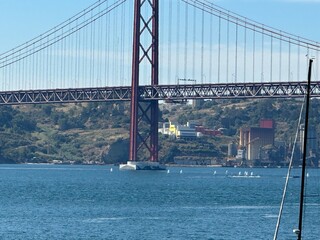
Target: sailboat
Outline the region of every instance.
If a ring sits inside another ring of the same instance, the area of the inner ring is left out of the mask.
[[[313,59],[309,59],[308,80],[307,87],[307,91],[305,107],[305,127],[304,134],[303,149],[303,153],[301,173],[300,196],[299,209],[298,228],[293,229],[293,233],[295,233],[297,237],[297,240],[301,240],[302,238],[302,233],[304,206],[305,183],[306,173],[306,169],[307,147],[308,132],[309,118],[309,108],[310,100],[311,78],[311,74]],[[292,162],[290,162],[288,172],[287,179],[285,185],[284,192],[280,208],[277,224],[273,240],[277,239],[280,222],[283,205],[286,193],[286,190],[290,173],[291,165]]]

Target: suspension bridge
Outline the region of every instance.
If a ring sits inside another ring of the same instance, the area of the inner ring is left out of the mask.
[[[164,1],[154,0],[143,1],[115,0],[99,0],[72,17],[42,34],[0,55],[0,105],[27,104],[36,104],[66,102],[71,103],[93,101],[131,101],[130,160],[134,161],[138,159],[138,151],[143,147],[149,152],[151,161],[158,161],[158,100],[173,100],[228,98],[303,97],[306,92],[306,84],[308,58],[314,57],[319,60],[320,43],[276,29],[226,10],[206,0],[168,0]],[[311,96],[320,96],[319,61],[315,61],[315,68],[311,90]],[[140,131],[142,124],[149,126],[148,133]]]

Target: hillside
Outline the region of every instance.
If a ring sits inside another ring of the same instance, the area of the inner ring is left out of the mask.
[[[96,164],[125,162],[128,158],[128,146],[130,115],[129,102],[124,102],[115,103],[106,102],[102,103],[96,103],[40,105],[0,106],[0,163],[48,162],[67,163]],[[273,118],[276,123],[276,140],[285,142],[289,144],[293,139],[302,102],[300,100],[284,99],[275,100],[267,99],[259,100],[216,100],[203,102],[201,106],[194,108],[189,104],[181,105],[161,104],[160,123],[169,120],[185,124],[191,120],[196,121],[207,128],[216,129],[221,128],[225,129],[223,136],[205,137],[194,140],[182,140],[170,139],[165,136],[159,136],[159,157],[162,162],[171,162],[175,159],[187,158],[215,159],[217,163],[221,163],[226,157],[228,143],[238,141],[238,130],[244,126],[258,126],[260,118]],[[311,124],[315,124],[319,115],[319,99],[313,99],[311,106]],[[320,129],[318,123],[317,128],[318,134]]]

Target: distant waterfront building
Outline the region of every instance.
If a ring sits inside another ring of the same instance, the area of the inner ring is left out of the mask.
[[[260,127],[256,127],[242,128],[240,130],[240,141],[239,145],[240,149],[244,149],[246,150],[245,155],[246,153],[246,160],[252,161],[255,160],[260,159],[260,152],[261,148],[267,145],[271,145],[274,146],[274,121],[272,120],[265,120],[265,119],[260,121]]]
[[[315,128],[309,126],[308,134],[307,149],[307,156],[312,153],[317,153],[318,148],[317,143],[317,137]],[[305,125],[303,124],[301,124],[299,128],[300,142],[301,144],[300,149],[302,155],[303,153],[304,137]]]
[[[170,123],[168,122],[166,122],[162,124],[162,127],[159,127],[158,132],[163,134],[165,135],[169,135],[169,131]]]
[[[185,140],[185,138],[189,139],[196,138],[197,136],[196,132],[194,128],[191,128],[187,126],[183,126],[179,125],[178,127],[177,125],[176,134],[176,138],[180,139],[184,138]]]
[[[199,137],[202,137],[203,135],[212,136],[222,135],[222,131],[218,130],[209,129],[202,126],[197,122],[195,121],[187,122],[187,124],[185,125],[181,125],[181,124],[169,121],[169,122],[163,124],[159,126],[158,131],[160,133],[174,137],[178,139],[185,138],[191,139]]]
[[[232,142],[228,144],[228,157],[235,157],[237,154],[237,147],[235,143],[233,142]]]

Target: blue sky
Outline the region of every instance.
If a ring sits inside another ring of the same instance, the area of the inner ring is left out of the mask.
[[[1,14],[0,15],[0,27],[1,31],[0,46],[0,53],[8,50],[35,37],[72,16],[96,1],[92,0],[12,0],[8,1],[2,0],[0,3]],[[216,4],[224,8],[261,23],[313,40],[320,42],[320,32],[319,28],[320,18],[320,0],[216,0],[212,1]]]
[[[320,33],[319,29],[320,17],[320,0],[215,0],[214,2],[218,5],[236,13],[261,23],[296,35],[320,42]]]

